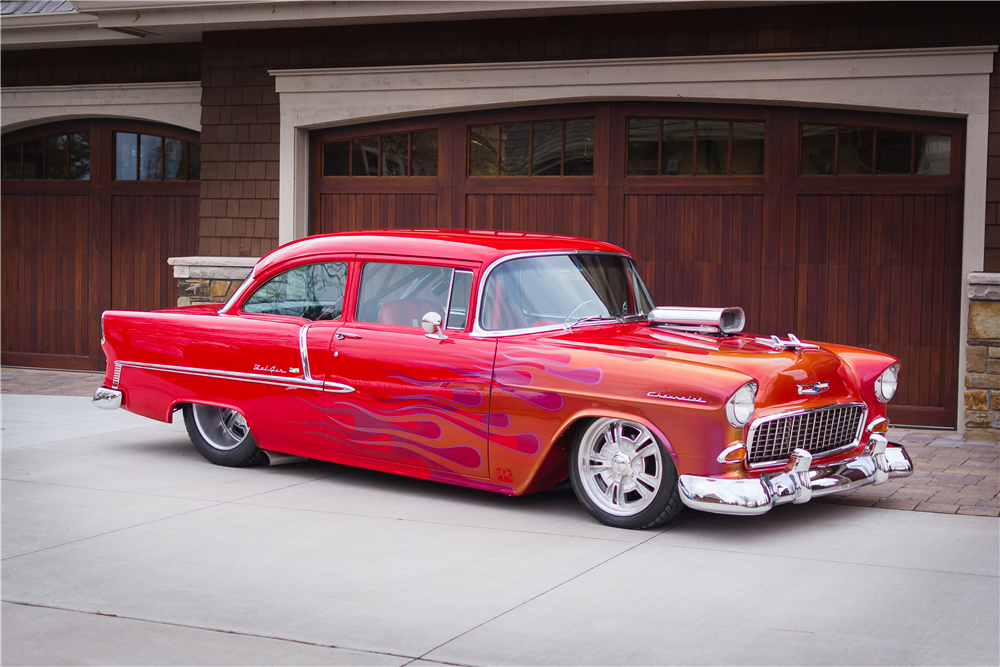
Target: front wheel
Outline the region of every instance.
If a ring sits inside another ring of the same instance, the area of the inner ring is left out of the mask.
[[[649,429],[638,423],[620,419],[600,418],[591,423],[574,442],[570,455],[570,478],[577,498],[595,518],[608,525],[621,528],[642,529],[657,526],[676,516],[682,506],[677,484],[677,473],[670,456]]]
[[[196,450],[207,460],[217,465],[233,467],[242,467],[267,463],[267,456],[256,444],[244,417],[236,410],[199,404],[186,404],[183,409],[185,425]]]

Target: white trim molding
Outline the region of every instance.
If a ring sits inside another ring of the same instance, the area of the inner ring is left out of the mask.
[[[442,113],[561,103],[610,100],[689,101],[807,106],[960,117],[967,119],[962,276],[982,269],[985,234],[985,204],[990,75],[997,46],[987,46],[853,51],[480,64],[281,70],[273,70],[281,107],[279,242],[284,243],[308,234],[309,130]],[[968,299],[963,300],[960,340],[967,337]],[[964,386],[965,348],[961,348],[959,387]],[[959,430],[964,423],[964,400],[957,401]]]
[[[187,128],[201,132],[201,85],[199,81],[183,82],[12,87],[0,87],[0,105],[3,111],[0,127],[4,133],[39,124],[69,119],[101,117],[146,120]]]

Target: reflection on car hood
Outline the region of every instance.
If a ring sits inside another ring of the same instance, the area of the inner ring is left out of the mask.
[[[823,348],[777,350],[771,345],[756,342],[756,335],[709,336],[651,327],[643,323],[579,328],[546,334],[546,343],[596,349],[623,354],[647,355],[721,367],[742,372],[756,380],[759,385],[758,398],[765,398],[768,405],[831,403],[859,399],[856,376],[839,356]],[[799,385],[812,385],[828,382],[829,388],[817,395],[799,394]]]

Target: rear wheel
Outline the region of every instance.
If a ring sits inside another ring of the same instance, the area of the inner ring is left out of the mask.
[[[226,408],[197,404],[186,404],[183,409],[185,425],[196,450],[205,458],[214,464],[233,467],[241,467],[267,463],[267,456],[256,444],[245,419],[238,411]]]
[[[570,477],[577,497],[593,516],[605,524],[617,527],[639,529],[657,526],[676,516],[682,507],[677,484],[677,473],[670,456],[652,433],[641,424],[621,419],[601,418],[591,423],[574,442],[570,458]]]

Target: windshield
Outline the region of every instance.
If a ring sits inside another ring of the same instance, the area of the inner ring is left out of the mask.
[[[610,254],[573,254],[522,258],[505,262],[491,272],[485,287],[479,325],[486,331],[501,331],[558,325],[570,325],[583,321],[596,321],[643,317],[653,308],[651,300],[629,257]]]

